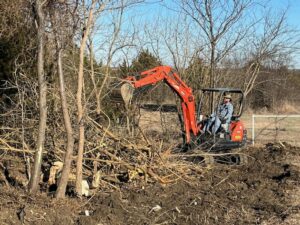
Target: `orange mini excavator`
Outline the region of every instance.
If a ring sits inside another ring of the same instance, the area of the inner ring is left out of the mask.
[[[159,66],[143,72],[138,77],[130,76],[125,79],[121,87],[121,95],[126,106],[130,102],[135,90],[150,85],[154,85],[163,80],[178,96],[181,100],[182,114],[182,118],[185,137],[185,145],[192,146],[199,146],[207,147],[211,149],[227,150],[244,146],[246,142],[246,131],[242,122],[240,119],[242,113],[244,96],[243,92],[239,89],[219,88],[212,88],[202,89],[202,94],[197,108],[196,106],[195,99],[191,88],[186,85],[180,78],[178,74],[169,66]],[[209,118],[204,110],[204,103],[209,103],[210,96],[214,95],[216,100],[217,98],[215,110],[222,100],[224,93],[233,95],[237,95],[237,102],[234,103],[237,113],[233,115],[230,124],[229,128],[226,132],[220,127],[219,131],[215,134],[211,134],[208,129],[203,129]]]

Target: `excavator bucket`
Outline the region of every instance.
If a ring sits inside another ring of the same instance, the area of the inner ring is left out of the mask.
[[[122,104],[124,104],[125,108],[128,109],[128,108],[131,103],[132,97],[133,99],[134,87],[129,83],[119,83],[117,84],[112,84],[110,88],[110,97],[111,101]]]
[[[125,105],[125,107],[127,110],[131,102],[133,95],[134,91],[134,87],[130,84],[129,83],[125,83],[123,84],[122,84],[120,89],[121,95],[122,98]]]

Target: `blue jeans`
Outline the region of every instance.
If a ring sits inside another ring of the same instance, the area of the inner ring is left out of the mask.
[[[225,126],[223,126],[221,121],[219,117],[214,113],[210,116],[210,117],[207,123],[204,128],[204,131],[208,131],[213,124],[213,128],[212,126],[211,131],[214,134],[216,134],[220,127],[222,125],[226,132],[227,130],[228,132],[229,122],[230,124],[230,119],[227,119],[224,125]]]
[[[215,134],[216,134],[221,125],[221,121],[218,116],[217,116],[213,114],[212,114],[210,119],[208,121],[206,129],[207,131],[212,125],[213,124],[214,124],[212,128],[212,133]]]
[[[222,123],[218,116],[213,116],[215,117],[211,117],[208,121],[204,128],[204,132],[208,130],[209,130],[209,129],[212,125],[213,124],[212,130],[211,128],[213,134],[216,134],[220,127],[221,125],[225,131],[226,132],[228,132],[229,126],[229,124],[226,120],[226,122],[222,124]]]

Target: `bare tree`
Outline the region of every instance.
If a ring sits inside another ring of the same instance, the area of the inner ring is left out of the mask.
[[[170,56],[170,60],[172,63],[174,68],[181,73],[182,76],[184,76],[185,69],[193,57],[196,51],[197,52],[201,45],[201,40],[195,41],[195,33],[192,32],[192,28],[185,14],[179,14],[178,19],[170,18],[162,18],[158,17],[157,21],[153,21],[149,26],[149,23],[145,24],[145,28],[146,40],[141,46],[145,46],[145,42],[156,56],[158,58],[165,58],[166,52]],[[155,32],[152,31],[155,30]]]
[[[55,43],[56,55],[56,60],[57,72],[59,80],[59,89],[61,101],[61,105],[63,117],[64,124],[67,135],[67,144],[66,151],[64,159],[64,164],[61,176],[58,183],[58,187],[56,193],[56,198],[61,198],[65,197],[66,187],[68,182],[69,174],[71,169],[71,165],[73,153],[74,144],[73,131],[72,127],[71,120],[69,113],[65,87],[65,80],[63,70],[62,57],[63,51],[67,45],[72,39],[74,32],[70,27],[76,27],[74,23],[70,25],[68,15],[68,11],[71,11],[64,4],[54,3],[50,9],[50,13],[52,29]]]
[[[245,75],[244,86],[243,88],[246,96],[248,95],[255,86],[255,83],[260,73],[262,66],[270,61],[282,60],[282,58],[292,54],[296,50],[293,48],[299,40],[298,36],[296,31],[289,28],[289,27],[286,23],[286,11],[284,11],[278,15],[272,11],[269,10],[265,15],[259,28],[256,29],[257,31],[250,39],[246,44],[248,47],[248,54],[246,57],[245,62],[248,63]]]
[[[210,69],[210,86],[215,88],[216,80],[216,68],[218,63],[244,38],[245,38],[251,25],[249,24],[246,26],[241,23],[248,8],[252,4],[253,0],[190,0],[182,0],[180,5],[184,13],[188,15],[199,29],[201,30],[204,37],[206,37],[207,43],[209,47],[209,56],[208,54]],[[211,110],[213,110],[214,104],[214,99],[212,95],[211,102]],[[245,23],[246,20],[243,21]]]
[[[63,168],[61,177],[59,181],[57,190],[56,195],[57,198],[61,198],[65,196],[65,193],[68,180],[71,167],[71,165],[73,153],[74,142],[72,124],[71,126],[71,121],[68,110],[68,106],[66,98],[65,89],[65,85],[63,72],[62,65],[62,50],[59,46],[59,44],[58,43],[57,52],[57,64],[59,80],[60,88],[61,105],[63,114],[64,122],[65,127],[67,135],[67,147],[64,162],[64,168]]]
[[[43,8],[46,1],[36,0],[34,2],[34,14],[36,19],[37,31],[37,41],[38,45],[37,58],[37,68],[39,88],[39,109],[40,113],[39,118],[39,128],[35,154],[34,160],[34,164],[32,174],[29,185],[29,189],[30,193],[36,193],[39,187],[38,184],[39,184],[41,168],[42,160],[42,156],[44,148],[45,136],[46,129],[47,111],[46,100],[47,86],[45,78],[44,69],[44,45],[45,29],[44,12]]]
[[[108,79],[110,75],[110,70],[111,63],[116,52],[129,45],[125,42],[119,43],[118,41],[120,40],[119,37],[121,30],[122,22],[123,24],[124,11],[128,6],[132,4],[131,2],[127,2],[126,0],[121,0],[116,3],[117,4],[112,6],[114,10],[113,14],[112,12],[113,20],[111,25],[113,28],[113,32],[109,36],[109,40],[105,41],[108,42],[108,49],[106,49],[106,66],[104,76],[104,78],[98,90],[97,91],[97,101],[99,101],[97,104],[97,114],[100,114],[102,110],[101,107],[101,96],[102,94]]]
[[[90,35],[89,37],[89,41],[88,46],[89,54],[90,66],[91,68],[90,75],[93,87],[93,91],[92,91],[91,95],[95,95],[97,107],[96,107],[97,109],[100,108],[100,96],[96,93],[98,93],[98,89],[95,77],[94,62],[95,59],[94,54],[94,45],[93,40]]]
[[[84,117],[84,109],[82,101],[82,95],[84,79],[84,75],[83,71],[84,67],[84,56],[86,45],[87,40],[90,32],[91,27],[93,23],[93,19],[95,7],[97,1],[96,0],[92,0],[92,2],[90,6],[86,23],[83,30],[82,38],[80,43],[79,58],[78,81],[76,98],[77,100],[77,107],[78,115],[77,119],[79,128],[79,141],[77,161],[76,174],[76,191],[78,195],[81,195],[82,189],[82,163],[83,157],[85,136]],[[101,8],[104,8],[105,4],[101,4]]]

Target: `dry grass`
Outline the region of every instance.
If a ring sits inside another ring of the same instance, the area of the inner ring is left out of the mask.
[[[180,132],[180,125],[177,113],[175,112],[165,112],[153,111],[149,111],[142,109],[140,111],[139,125],[141,128],[145,133],[158,132],[158,133],[171,131],[174,132]]]
[[[287,142],[294,145],[300,145],[299,132],[300,134],[300,118],[291,118],[287,117],[285,118],[255,118],[255,139],[256,143],[264,143],[278,141]],[[252,115],[246,114],[242,116],[242,119],[248,132],[248,136],[249,140],[252,140]]]
[[[279,107],[275,110],[277,113],[284,114],[299,114],[300,110],[300,106],[295,104],[295,103],[290,102],[286,101],[285,102],[278,106]]]
[[[269,108],[264,107],[256,110],[249,108],[243,113],[246,114],[250,114],[248,115],[257,114],[299,114],[300,112],[300,107],[299,103],[294,102],[290,101],[285,101],[283,102],[279,102],[277,106],[274,106],[272,110],[267,109]]]

